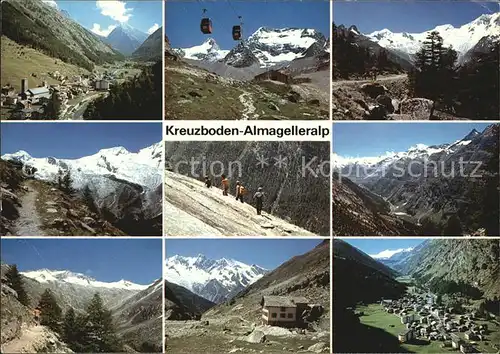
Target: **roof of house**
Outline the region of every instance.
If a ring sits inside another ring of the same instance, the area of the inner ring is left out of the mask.
[[[46,94],[50,93],[49,89],[45,87],[37,87],[39,88],[28,89],[27,91],[32,93],[34,95],[42,94]]]
[[[263,297],[264,303],[264,307],[296,307],[296,304],[301,303],[307,303],[309,302],[307,298],[303,297],[298,297],[278,296],[265,296]]]

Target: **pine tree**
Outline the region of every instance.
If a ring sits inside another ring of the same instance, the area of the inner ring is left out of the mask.
[[[86,340],[85,347],[86,351],[97,352],[114,352],[121,351],[121,344],[115,332],[111,311],[105,308],[102,300],[99,294],[95,294],[93,298],[90,302],[87,308],[86,325],[85,324]]]
[[[96,205],[95,201],[89,186],[87,185],[86,185],[83,190],[83,199],[85,203],[89,209],[92,213],[98,213],[98,209]]]
[[[57,302],[54,296],[50,290],[46,289],[42,295],[38,306],[39,306],[41,313],[41,324],[50,328],[55,332],[60,333],[61,329],[62,311]]]
[[[29,306],[29,300],[26,292],[24,288],[21,276],[17,268],[17,265],[12,265],[6,273],[7,285],[16,291],[17,295],[18,301],[25,306]]]
[[[72,195],[74,192],[72,185],[73,182],[70,171],[68,170],[64,175],[62,178],[62,190],[69,195]]]
[[[445,227],[443,231],[443,236],[462,236],[462,232],[463,232],[460,220],[457,215],[454,214],[449,218]]]
[[[67,311],[64,318],[63,327],[63,335],[64,341],[69,345],[67,346],[73,347],[76,342],[78,341],[79,329],[77,326],[76,317],[74,309],[70,307]]]
[[[57,184],[59,189],[62,190],[63,188],[63,173],[61,169],[58,170],[57,180]]]

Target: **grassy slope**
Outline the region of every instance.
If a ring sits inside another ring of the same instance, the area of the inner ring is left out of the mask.
[[[89,74],[87,70],[51,57],[44,54],[37,50],[24,46],[20,45],[6,37],[2,35],[1,40],[1,85],[3,86],[9,83],[19,91],[21,87],[21,79],[28,78],[29,87],[37,87],[44,79],[50,84],[58,84],[59,82],[48,75],[49,72],[59,71],[62,75],[71,77],[76,75]],[[32,72],[38,76],[32,77]]]
[[[258,119],[328,119],[328,107],[324,106],[310,105],[304,102],[297,103],[291,102],[286,99],[292,89],[289,85],[270,82],[263,82],[258,84],[247,82],[239,82],[232,85],[225,85],[220,83],[208,82],[201,76],[191,75],[167,69],[165,75],[165,102],[166,110],[165,114],[167,119],[185,119],[189,120],[204,119],[230,120],[235,119],[241,119],[245,107],[238,97],[247,92],[251,98],[256,109],[254,113],[258,115]],[[183,68],[190,70],[188,66],[175,62],[167,61],[166,65],[176,68]],[[202,97],[192,97],[189,92],[195,92]],[[279,111],[269,107],[275,105],[281,110]],[[202,69],[196,68],[192,70],[200,71]]]

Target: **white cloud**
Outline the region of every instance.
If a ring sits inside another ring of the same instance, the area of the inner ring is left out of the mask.
[[[147,33],[150,34],[154,33],[160,26],[156,23],[152,26],[152,27],[148,29]]]
[[[407,249],[402,248],[401,249],[391,250],[386,250],[382,251],[377,254],[372,254],[369,256],[375,259],[387,259],[398,253],[411,251],[414,248],[405,248]]]
[[[58,9],[58,6],[56,1],[54,0],[43,0],[41,1],[48,5],[54,8]]]
[[[106,29],[101,27],[99,24],[95,23],[94,23],[92,28],[91,31],[96,34],[101,36],[106,37],[118,26],[115,25],[111,25]]]
[[[131,12],[133,11],[133,8],[127,8],[125,2],[117,0],[97,0],[96,3],[97,8],[100,10],[102,15],[107,16],[111,18],[116,21],[123,22],[127,22],[132,16]]]

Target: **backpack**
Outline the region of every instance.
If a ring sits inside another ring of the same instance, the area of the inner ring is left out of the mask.
[[[241,195],[243,195],[247,194],[247,189],[243,186],[241,184],[240,189],[239,191]]]

